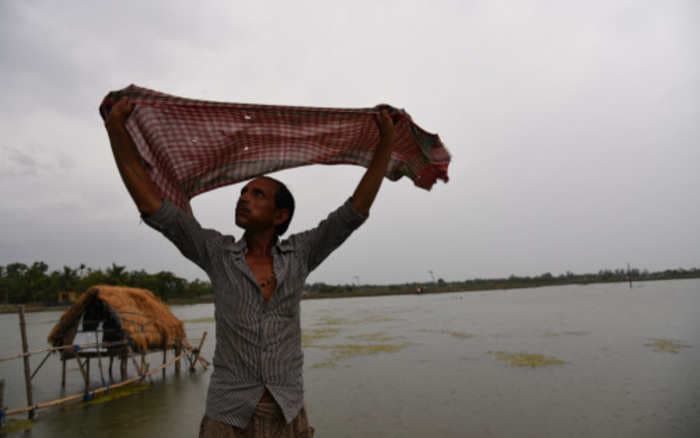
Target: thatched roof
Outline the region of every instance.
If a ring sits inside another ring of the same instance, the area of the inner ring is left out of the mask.
[[[150,291],[143,289],[102,285],[92,287],[77,300],[62,316],[48,337],[48,342],[54,346],[71,344],[80,323],[84,315],[96,306],[101,306],[101,310],[117,328],[122,339],[130,339],[137,350],[144,351],[148,349],[159,349],[165,346],[172,346],[185,338],[183,323],[174,316],[166,305]],[[83,321],[83,330],[85,330],[89,321]]]

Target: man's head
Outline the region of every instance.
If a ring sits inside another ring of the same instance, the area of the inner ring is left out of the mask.
[[[247,183],[242,190],[236,207],[235,216],[236,224],[245,230],[256,231],[268,229],[273,226],[276,235],[282,235],[287,229],[294,213],[295,203],[292,195],[284,184],[277,180],[269,177],[259,177]]]

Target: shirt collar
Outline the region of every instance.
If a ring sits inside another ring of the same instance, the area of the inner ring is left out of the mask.
[[[225,245],[224,248],[229,251],[240,254],[245,254],[247,247],[247,241],[243,238]],[[282,253],[285,253],[295,251],[295,245],[288,239],[280,241],[279,238],[274,246]]]

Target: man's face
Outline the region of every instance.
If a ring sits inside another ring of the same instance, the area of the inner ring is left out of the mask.
[[[284,222],[288,213],[283,209],[277,209],[275,206],[275,195],[278,189],[278,185],[276,182],[266,178],[256,178],[245,185],[241,191],[240,196],[235,209],[235,221],[238,226],[246,230],[256,231],[268,229]]]

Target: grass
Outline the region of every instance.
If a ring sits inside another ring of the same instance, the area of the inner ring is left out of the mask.
[[[496,352],[488,352],[491,354],[498,360],[506,362],[511,366],[516,367],[524,367],[537,368],[549,366],[564,365],[566,362],[558,358],[551,356],[545,356],[541,354],[534,354],[519,352],[521,353],[512,353],[500,351]]]
[[[650,340],[651,342],[646,343],[645,346],[652,347],[654,352],[664,352],[676,354],[680,352],[682,349],[691,348],[691,346],[686,344],[678,343],[668,339],[655,338]]]

